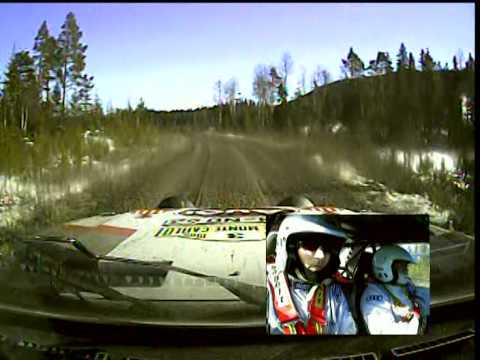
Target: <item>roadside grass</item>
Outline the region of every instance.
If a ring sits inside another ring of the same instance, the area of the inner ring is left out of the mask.
[[[126,211],[135,206],[145,205],[146,194],[140,194],[142,176],[150,170],[146,161],[153,160],[152,156],[161,154],[164,149],[178,140],[178,132],[165,130],[148,124],[138,127],[128,124],[105,124],[105,126],[94,141],[86,140],[84,136],[85,129],[80,127],[52,134],[39,134],[33,141],[33,145],[27,144],[19,132],[0,132],[0,180],[0,196],[11,193],[15,194],[19,205],[14,209],[18,213],[17,220],[9,222],[7,218],[2,219],[8,223],[0,229],[0,244],[12,237],[13,233],[19,235],[31,234],[47,226],[62,223],[73,219],[92,215],[99,211]],[[0,216],[6,216],[7,212],[0,212]],[[110,152],[112,142],[115,149]],[[123,187],[116,184],[124,182]],[[135,182],[129,178],[137,178]],[[104,139],[110,139],[110,144]]]
[[[474,199],[473,185],[476,181],[472,178],[470,189],[462,190],[454,185],[446,172],[436,172],[434,177],[433,164],[428,161],[423,161],[419,167],[419,173],[415,173],[411,169],[396,162],[393,155],[388,159],[381,159],[378,154],[378,147],[367,141],[362,141],[352,136],[335,136],[327,134],[317,134],[307,139],[309,152],[322,152],[330,162],[347,158],[360,175],[374,180],[397,192],[407,194],[417,194],[425,197],[441,208],[450,210],[452,224],[457,230],[473,235],[475,226]],[[469,164],[470,174],[474,177],[474,166],[473,162]]]

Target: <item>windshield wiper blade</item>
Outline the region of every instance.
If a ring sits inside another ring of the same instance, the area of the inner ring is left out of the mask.
[[[264,306],[266,302],[267,291],[266,286],[261,286],[250,284],[237,280],[200,273],[172,265],[171,261],[164,261],[156,262],[101,255],[96,254],[92,252],[82,243],[75,238],[45,237],[36,236],[31,240],[40,242],[44,241],[53,242],[71,245],[88,257],[97,261],[108,261],[155,268],[180,273],[191,276],[205,279],[205,280],[216,283],[247,303],[259,306]],[[144,303],[146,301],[122,294],[108,287],[100,289],[108,289],[109,296],[113,296],[118,299],[122,299],[130,301],[135,300],[140,303]],[[92,288],[99,287],[95,284],[90,284]],[[82,286],[81,282],[76,285]]]
[[[126,295],[112,288],[105,283],[92,281],[88,278],[82,276],[74,271],[67,271],[65,264],[59,264],[56,271],[50,271],[46,274],[53,277],[57,281],[65,288],[73,289],[76,295],[83,300],[86,300],[80,295],[80,291],[95,293],[109,300],[118,301],[125,301],[132,304],[141,310],[150,312],[154,310],[151,304],[141,299]],[[65,244],[72,244],[72,240],[68,239],[67,240],[57,237],[47,237],[35,236],[37,237],[21,241],[24,243],[34,243],[38,244],[51,242]],[[40,270],[35,272],[41,273],[45,271]]]

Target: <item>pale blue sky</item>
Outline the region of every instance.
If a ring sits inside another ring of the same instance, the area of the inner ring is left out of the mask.
[[[47,21],[51,33],[57,36],[67,13],[73,11],[84,34],[83,42],[87,44],[87,72],[95,77],[96,90],[105,104],[111,102],[114,107],[125,107],[129,98],[134,107],[139,98],[144,97],[147,107],[162,110],[213,105],[213,85],[216,80],[226,81],[233,76],[238,80],[243,97],[251,98],[253,74],[256,63],[277,64],[285,50],[290,53],[294,62],[294,70],[289,80],[290,94],[294,92],[303,66],[309,79],[318,64],[329,70],[335,79],[339,77],[341,60],[352,46],[366,64],[376,56],[377,51],[388,51],[394,58],[402,41],[417,60],[421,48],[429,48],[435,60],[452,63],[452,57],[462,48],[466,59],[470,51],[474,55],[474,3],[377,4],[318,3],[300,4],[208,4],[88,3],[66,4],[58,3],[28,4],[0,4],[0,69],[3,74],[14,44],[17,50],[32,48],[35,35],[43,20]]]

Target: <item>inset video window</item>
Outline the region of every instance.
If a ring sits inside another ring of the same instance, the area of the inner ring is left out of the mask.
[[[267,333],[273,335],[418,335],[426,333],[430,319],[430,268],[429,219],[427,215],[383,215],[361,214],[352,215],[330,214],[296,213],[292,214],[278,214],[267,222],[267,300],[266,313]]]

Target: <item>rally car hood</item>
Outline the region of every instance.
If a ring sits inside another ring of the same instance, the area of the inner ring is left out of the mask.
[[[208,209],[142,209],[123,214],[106,216],[97,216],[66,223],[65,230],[67,235],[75,237],[93,252],[104,255],[151,262],[166,261],[177,267],[212,276],[237,280],[243,283],[265,287],[266,229],[266,215],[281,211],[286,211],[316,214],[332,212],[354,214],[351,211],[331,208],[318,208],[304,209],[275,207],[264,209],[228,209],[224,210]],[[145,300],[240,300],[237,296],[220,285],[214,282],[184,274],[169,271],[159,283],[155,277],[143,276],[127,276],[123,285],[115,287],[120,292]],[[108,265],[100,262],[100,270]]]
[[[95,254],[153,262],[166,261],[175,266],[199,273],[238,281],[256,286],[265,286],[266,230],[267,215],[278,213],[358,215],[362,213],[334,207],[315,207],[304,209],[292,207],[272,207],[251,209],[142,209],[122,214],[90,217],[65,224],[65,233],[76,238]],[[432,305],[473,297],[473,258],[474,238],[461,233],[442,229],[430,224],[429,231],[431,254]],[[161,300],[240,300],[237,296],[217,283],[176,272],[171,271],[158,275],[150,274],[126,275],[122,281],[112,284],[118,291],[140,299]],[[412,226],[404,226],[395,232],[405,231],[409,228],[416,233]],[[100,270],[108,268],[108,264],[100,262]],[[356,226],[362,223],[349,220]],[[369,233],[370,238],[377,236]]]
[[[33,275],[43,273],[49,286],[50,276],[60,269],[67,278],[62,279],[80,287],[88,283],[90,288],[84,296],[97,294],[98,301],[92,300],[87,307],[82,306],[84,321],[99,321],[96,305],[101,303],[109,308],[118,302],[118,316],[110,309],[100,321],[166,324],[187,324],[223,326],[234,322],[236,326],[264,326],[264,313],[262,309],[266,292],[266,233],[268,214],[291,212],[306,214],[330,214],[351,215],[349,222],[357,226],[362,223],[355,212],[331,207],[319,207],[304,209],[285,207],[256,209],[144,209],[122,214],[89,217],[65,224],[64,235],[75,238],[92,253],[106,257],[138,262],[134,264],[94,259],[90,261],[87,256],[71,246],[59,252],[57,245],[38,242],[29,250],[35,256],[19,260],[21,269]],[[471,300],[474,296],[474,238],[458,233],[441,229],[430,225],[431,256],[431,292],[432,306]],[[8,308],[26,311],[30,308],[36,313],[43,312],[45,316],[79,316],[78,300],[62,296],[62,300],[55,300],[54,308],[51,301],[41,303],[43,310],[39,310],[38,303],[18,307],[15,298],[3,300]],[[155,319],[124,311],[118,293],[155,304],[160,315]],[[392,230],[391,224],[387,226],[391,235],[412,229],[413,224]],[[380,241],[384,236],[367,232],[370,225],[364,232]],[[98,295],[109,298],[101,302]],[[40,259],[35,253],[42,249]],[[65,307],[58,306],[63,300]],[[150,264],[161,264],[157,268]],[[116,291],[115,297],[109,289]],[[59,312],[63,307],[65,314]]]

